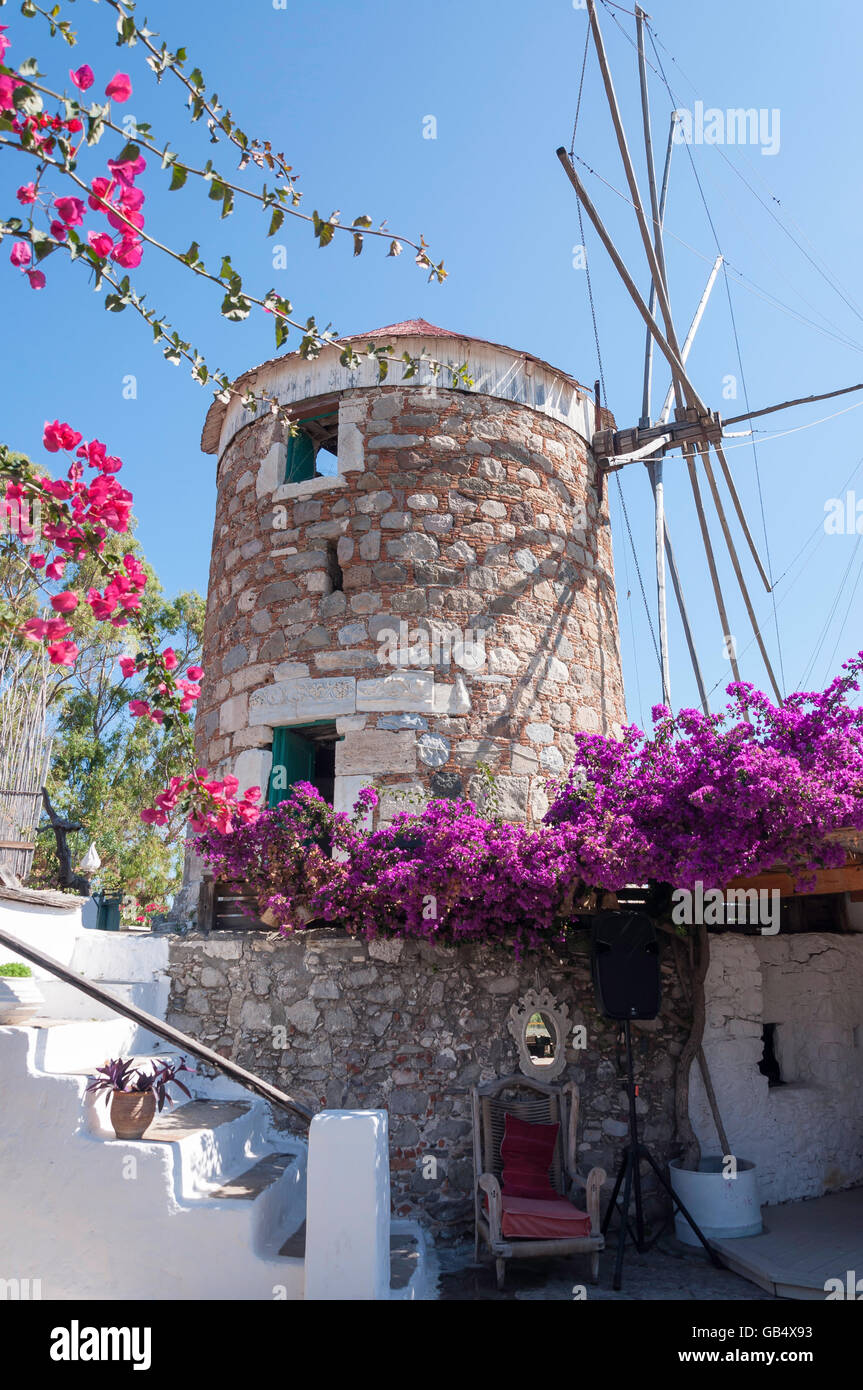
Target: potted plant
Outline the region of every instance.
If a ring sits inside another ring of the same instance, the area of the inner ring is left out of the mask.
[[[38,1012],[45,1001],[32,976],[31,967],[19,962],[0,963],[0,1025],[24,1024]]]
[[[186,1071],[192,1074],[183,1057],[175,1064],[169,1060],[159,1061],[152,1059],[151,1071],[136,1065],[133,1059],[118,1058],[107,1061],[88,1085],[87,1091],[105,1095],[110,1107],[110,1118],[116,1137],[126,1139],[142,1139],[157,1110],[161,1112],[166,1101],[175,1103],[167,1088],[173,1084],[191,1099],[190,1091],[178,1078],[177,1072]]]

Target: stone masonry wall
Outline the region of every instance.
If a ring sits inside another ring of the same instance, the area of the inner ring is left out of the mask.
[[[569,1009],[571,1023],[586,1025],[587,1047],[568,1051],[566,1072],[558,1081],[575,1080],[581,1089],[579,1167],[582,1172],[599,1163],[613,1180],[628,1130],[624,1050],[617,1045],[617,1025],[597,1015],[587,954],[560,959],[534,956],[520,964],[499,948],[449,947],[392,939],[364,942],[327,929],[275,942],[257,933],[176,938],[171,941],[169,1021],[317,1109],[322,1107],[389,1109],[391,1168],[394,1214],[419,1217],[439,1239],[462,1237],[472,1228],[470,1086],[518,1070],[515,1044],[506,1025],[510,1008],[528,988],[546,988]],[[673,1073],[689,1024],[672,963],[663,962],[663,1011],[658,1019],[632,1024],[642,1134],[660,1163],[673,1154]],[[424,1158],[436,1158],[436,1176],[424,1176]],[[645,1191],[653,1192],[653,1175],[645,1175]]]
[[[245,785],[266,780],[273,727],[329,718],[338,721],[336,806],[344,810],[370,777],[401,787],[421,785],[441,796],[474,792],[477,761],[495,768],[505,817],[516,820],[545,813],[545,780],[569,764],[576,730],[613,730],[625,720],[607,497],[598,500],[594,461],[577,431],[528,406],[476,393],[403,387],[345,390],[339,402],[339,475],[283,485],[284,437],[268,418],[249,424],[235,435],[221,457],[203,660],[206,673],[196,721],[199,759],[217,775],[232,769]],[[400,624],[430,634],[432,657],[401,671],[381,664],[380,633]],[[486,659],[480,670],[465,669],[446,646],[467,628],[484,630]]]

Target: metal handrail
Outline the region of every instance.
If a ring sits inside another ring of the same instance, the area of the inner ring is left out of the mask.
[[[100,986],[77,975],[57,961],[5,931],[0,930],[0,942],[16,954],[47,970],[61,980],[152,1032],[181,1050],[215,1067],[229,1077],[269,1102],[291,1112],[308,1124],[313,1117],[313,1112],[274,1086],[177,1029],[140,1008],[119,998]]]

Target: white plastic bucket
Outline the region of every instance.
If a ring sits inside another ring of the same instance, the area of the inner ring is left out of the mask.
[[[733,1176],[725,1176],[728,1165],[722,1156],[702,1157],[697,1172],[680,1168],[680,1160],[671,1160],[669,1166],[672,1189],[682,1202],[706,1238],[739,1238],[760,1234],[763,1229],[755,1163],[737,1158]],[[681,1242],[691,1245],[701,1245],[689,1222],[678,1210],[675,1214],[675,1234]]]

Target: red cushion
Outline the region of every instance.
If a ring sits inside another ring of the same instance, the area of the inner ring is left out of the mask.
[[[508,1238],[548,1239],[589,1237],[591,1233],[591,1223],[589,1215],[576,1209],[564,1198],[558,1195],[541,1199],[532,1199],[513,1196],[504,1192],[502,1196],[502,1235]]]
[[[503,1164],[502,1185],[508,1195],[520,1198],[546,1198],[556,1195],[551,1184],[550,1172],[559,1130],[559,1123],[547,1124],[531,1124],[506,1112],[504,1138],[501,1144],[501,1156]]]

